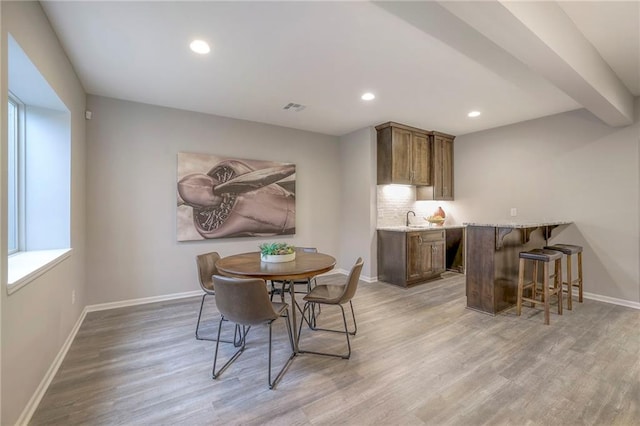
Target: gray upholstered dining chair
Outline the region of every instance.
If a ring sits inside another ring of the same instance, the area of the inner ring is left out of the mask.
[[[204,293],[202,297],[195,333],[197,340],[213,340],[215,339],[201,337],[199,333],[199,328],[201,320],[204,303],[207,296],[214,296],[215,292],[212,276],[218,273],[215,263],[221,258],[217,252],[212,252],[208,253],[202,254],[196,256],[196,260],[198,272],[198,277],[200,285]]]
[[[359,257],[351,270],[345,285],[340,285],[320,284],[313,288],[303,299],[305,303],[298,331],[298,343],[300,338],[303,323],[306,322],[312,330],[328,331],[333,332],[344,333],[346,337],[348,350],[346,355],[306,350],[302,350],[298,344],[299,352],[339,357],[347,359],[351,356],[351,349],[349,335],[355,335],[357,331],[357,325],[352,300],[355,294],[363,265],[363,260]],[[313,309],[314,305],[335,305],[340,307],[342,314],[344,330],[337,330],[320,328],[316,326],[315,322],[310,322],[305,316],[306,311]],[[354,325],[353,331],[349,331],[346,318],[345,311],[342,305],[348,302],[350,306]]]
[[[199,333],[199,329],[205,300],[207,296],[214,296],[215,294],[214,286],[212,276],[219,273],[214,263],[221,258],[217,252],[211,252],[195,256],[196,260],[198,272],[198,277],[200,285],[204,293],[202,297],[196,328],[195,335],[197,340],[215,341],[216,339],[209,337],[202,337]],[[242,331],[247,333],[248,329],[241,331],[239,326],[236,326],[234,333],[234,339],[233,343],[237,346],[239,346]],[[223,341],[229,343],[229,341]]]
[[[240,347],[217,372],[216,367],[219,349],[221,332],[223,323],[229,321],[245,328],[262,324],[268,324],[269,328],[268,382],[269,388],[273,389],[282,377],[295,355],[291,325],[288,318],[289,312],[287,303],[271,302],[265,281],[261,279],[248,279],[224,277],[219,275],[214,275],[213,279],[216,290],[215,295],[216,304],[221,314],[212,370],[212,376],[215,380],[227,367],[241,355],[246,346],[246,333],[242,334]],[[272,323],[280,317],[284,317],[291,347],[291,354],[285,364],[278,373],[276,377],[272,382]]]

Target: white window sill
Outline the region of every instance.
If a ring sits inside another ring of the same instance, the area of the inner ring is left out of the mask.
[[[21,252],[8,257],[8,279],[7,288],[8,294],[12,294],[19,289],[54,267],[65,259],[71,256],[72,248],[64,248],[66,249],[44,250]]]

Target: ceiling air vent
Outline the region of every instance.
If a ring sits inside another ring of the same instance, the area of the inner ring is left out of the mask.
[[[303,111],[306,107],[307,106],[303,105],[295,103],[290,102],[282,108],[285,110],[293,111],[295,112],[299,112]]]

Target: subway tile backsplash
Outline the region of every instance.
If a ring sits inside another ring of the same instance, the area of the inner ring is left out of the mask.
[[[416,194],[415,187],[411,186],[387,185],[377,185],[377,226],[382,227],[404,225],[406,217],[406,212],[414,208]]]
[[[401,226],[405,225],[407,211],[411,210],[415,212],[416,216],[410,215],[410,222],[424,224],[424,217],[432,215],[438,206],[442,205],[446,213],[447,209],[446,203],[438,201],[422,201],[416,202],[416,190],[414,186],[388,185],[377,185],[377,227]]]

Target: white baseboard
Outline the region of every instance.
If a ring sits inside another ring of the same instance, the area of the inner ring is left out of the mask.
[[[55,376],[71,345],[74,340],[79,329],[88,311],[86,306],[85,307],[57,355],[34,393],[30,399],[16,422],[17,426],[27,425],[30,421],[34,413],[46,392],[50,384]]]
[[[324,274],[318,275],[320,276],[327,275],[331,275],[336,273],[348,276],[350,272],[350,270],[340,269],[334,269],[329,272]],[[372,277],[361,275],[360,280],[364,281],[369,283],[376,282],[378,277],[377,276],[373,277]]]
[[[157,296],[113,302],[86,306],[87,312],[99,311],[131,306],[165,301],[198,296],[202,296],[202,290],[194,291]]]
[[[372,283],[378,281],[378,277],[377,276],[373,277],[370,277],[361,275],[359,279],[368,283]],[[348,272],[347,273],[348,275]]]
[[[586,292],[584,292],[583,297],[587,299],[613,304],[632,308],[636,309],[640,309],[640,303],[626,300],[622,299],[614,298]]]

